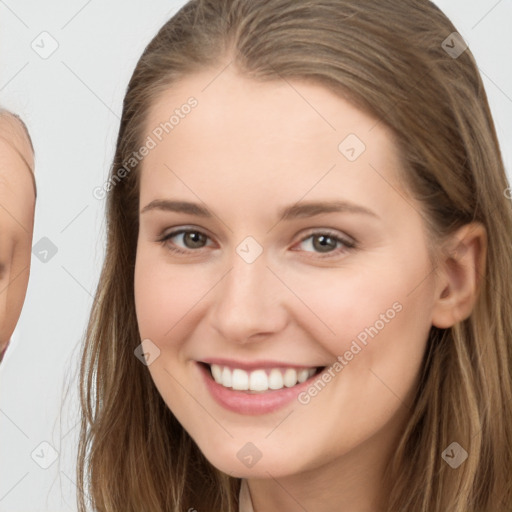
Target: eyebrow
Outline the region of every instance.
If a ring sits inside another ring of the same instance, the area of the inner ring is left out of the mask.
[[[289,220],[297,218],[305,218],[327,213],[351,213],[368,215],[378,219],[379,217],[375,212],[365,207],[343,200],[337,200],[333,201],[312,201],[299,203],[288,206],[279,211],[278,218],[282,220]],[[188,214],[206,218],[212,218],[213,214],[205,207],[199,204],[185,201],[178,201],[157,199],[152,201],[143,208],[140,213],[143,214],[149,211],[156,210],[169,211]]]

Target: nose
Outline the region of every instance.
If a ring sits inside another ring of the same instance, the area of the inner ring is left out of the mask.
[[[289,318],[285,302],[290,293],[268,266],[265,250],[255,261],[249,262],[235,252],[230,261],[231,265],[230,269],[224,276],[216,287],[216,293],[213,297],[211,316],[212,326],[224,340],[239,343],[248,343],[257,339],[261,340],[263,335],[266,338],[284,329]]]

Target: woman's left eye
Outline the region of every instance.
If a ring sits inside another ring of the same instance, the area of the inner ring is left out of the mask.
[[[356,248],[357,242],[345,239],[330,231],[317,231],[308,235],[299,242],[300,245],[311,239],[309,246],[320,253],[326,255],[321,257],[329,257],[337,255]],[[160,238],[159,242],[173,252],[184,254],[189,254],[195,250],[203,248],[209,237],[200,231],[188,229],[181,229],[167,234]],[[181,237],[182,243],[186,246],[183,248],[178,246],[173,242],[169,243],[174,237]],[[336,249],[340,244],[341,248]]]
[[[316,231],[318,232],[311,233],[306,237],[302,239],[300,243],[303,243],[311,239],[309,245],[326,256],[319,256],[322,257],[332,257],[347,252],[352,249],[355,249],[357,245],[356,241],[345,239],[329,231]],[[335,248],[341,244],[342,247],[338,249]],[[329,250],[331,248],[334,250]]]

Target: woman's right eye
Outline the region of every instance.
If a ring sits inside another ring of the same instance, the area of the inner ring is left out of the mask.
[[[180,229],[167,234],[158,240],[161,244],[173,252],[185,254],[192,252],[196,249],[199,249],[203,247],[203,242],[210,237],[200,231],[187,229]],[[178,247],[174,242],[170,243],[171,239],[177,237],[181,237],[182,242],[185,244],[185,249]]]

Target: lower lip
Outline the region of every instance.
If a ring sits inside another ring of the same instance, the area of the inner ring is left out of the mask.
[[[300,393],[310,386],[312,381],[318,379],[321,373],[316,374],[305,381],[290,388],[283,388],[279,390],[271,390],[267,392],[253,393],[246,391],[238,391],[227,388],[217,383],[211,375],[209,369],[201,364],[197,363],[199,369],[203,376],[206,385],[213,398],[222,406],[227,409],[234,412],[247,415],[258,415],[270,413],[280,409],[294,401]]]

